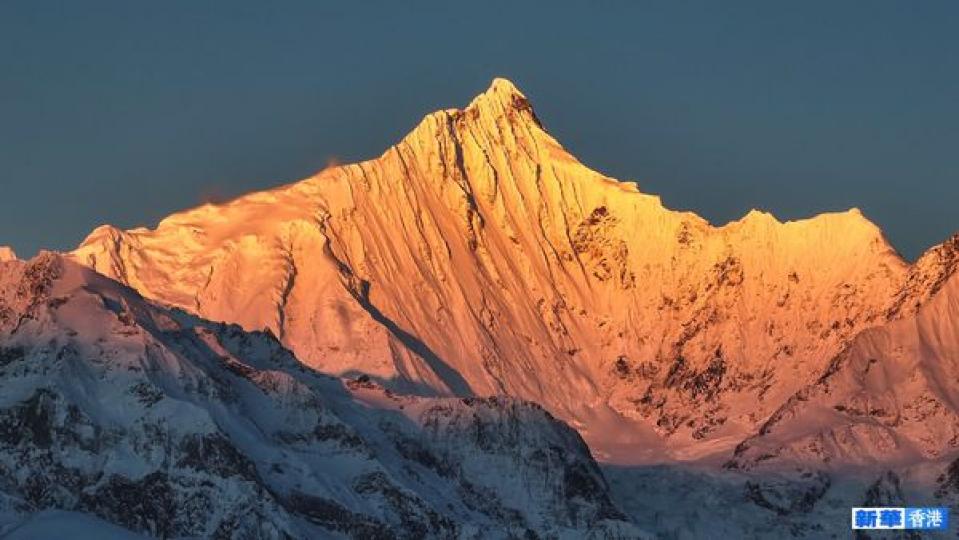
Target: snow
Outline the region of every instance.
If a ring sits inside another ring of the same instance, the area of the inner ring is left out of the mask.
[[[8,540],[47,540],[55,538],[68,538],[72,540],[143,540],[149,537],[137,534],[87,514],[54,510],[45,510],[32,515],[22,522],[12,526],[5,532],[0,531],[0,536]]]
[[[762,456],[776,455],[775,463],[794,461],[816,464],[821,467],[845,467],[851,464],[901,465],[939,459],[959,452],[959,389],[949,382],[959,380],[959,330],[955,321],[959,320],[959,275],[953,275],[940,284],[939,290],[911,314],[900,312],[901,318],[860,333],[834,361],[833,366],[820,380],[803,389],[769,420],[761,433],[749,439],[737,450],[734,462],[741,467],[764,466]]]
[[[690,212],[670,211],[657,197],[584,166],[549,134],[520,90],[503,78],[463,108],[429,113],[410,133],[374,160],[328,168],[313,177],[217,205],[210,204],[170,215],[154,229],[99,227],[68,257],[178,312],[149,308],[111,282],[96,282],[114,301],[99,306],[83,274],[73,272],[58,283],[55,293],[73,295],[47,325],[86,337],[76,354],[122,361],[133,374],[145,369],[164,395],[148,419],[181,417],[185,433],[225,432],[260,462],[286,462],[296,480],[347,498],[342,486],[381,466],[332,444],[293,459],[260,439],[277,423],[300,435],[309,425],[347,426],[380,452],[392,437],[425,429],[424,417],[450,432],[436,444],[449,456],[469,456],[476,448],[450,443],[464,437],[463,414],[510,432],[510,423],[497,416],[511,401],[478,411],[454,398],[503,395],[535,402],[576,429],[606,469],[669,491],[675,483],[708,506],[736,508],[722,530],[774,537],[783,533],[767,516],[757,516],[754,507],[808,489],[833,501],[790,523],[815,538],[815,516],[831,518],[838,503],[865,498],[864,487],[886,468],[904,476],[913,468],[941,468],[957,454],[959,351],[958,235],[929,251],[912,265],[901,259],[878,228],[857,208],[785,222],[760,209],[719,227]],[[368,382],[347,385],[306,380],[292,368],[261,361],[265,353],[237,355],[210,321],[233,323],[249,333],[268,329],[305,364],[326,373]],[[692,537],[709,529],[669,527],[682,501],[630,490],[613,478],[614,488],[641,524],[651,520],[665,537]],[[85,404],[97,422],[127,425],[135,418],[96,404],[129,399],[97,383],[104,371],[89,365],[69,388],[69,399]],[[558,489],[548,478],[513,484],[512,462],[492,451],[462,465],[471,475],[514,494],[535,483]],[[228,388],[209,382],[210,358],[230,358],[258,372],[248,384]],[[411,480],[402,486],[431,502],[451,497],[445,480],[424,487]],[[798,467],[835,483],[823,494],[810,478],[777,479]],[[535,429],[525,443],[570,439],[559,429]],[[746,484],[757,479],[768,482],[754,503],[740,501]],[[382,505],[351,500],[349,506],[383,518]],[[150,314],[131,329],[117,323],[139,310]],[[513,419],[536,426],[543,418],[526,410]],[[321,460],[343,476],[311,475]],[[838,472],[862,469],[865,480],[833,478]],[[25,398],[27,384],[2,398],[9,404]],[[140,375],[109,375],[120,389]],[[150,341],[159,328],[182,339]],[[200,401],[185,398],[201,390],[213,393]],[[47,360],[56,352],[39,347],[34,353]],[[476,509],[456,508],[457,516],[475,516]],[[311,400],[319,383],[324,399]],[[388,434],[370,425],[392,425]],[[24,373],[33,385],[43,378]]]
[[[168,310],[141,297],[134,291],[51,252],[29,261],[9,264],[0,276],[0,470],[11,471],[0,490],[0,527],[24,523],[23,534],[41,535],[59,530],[64,519],[37,513],[46,508],[94,514],[114,524],[152,536],[281,535],[298,538],[396,533],[434,538],[508,537],[529,532],[571,539],[590,534],[644,537],[614,506],[595,462],[577,433],[535,405],[512,398],[470,399],[398,396],[369,380],[345,381],[307,369],[268,333],[253,333]]]
[[[155,229],[98,228],[70,256],[160,302],[250,330],[269,329],[306,364],[337,375],[368,375],[397,391],[425,395],[513,395],[538,402],[560,418],[581,427],[595,452],[607,459],[652,463],[668,459],[705,459],[753,433],[784,400],[815,379],[855,334],[883,322],[910,269],[858,208],[785,223],[759,210],[718,228],[692,213],[667,210],[656,197],[585,167],[545,130],[523,93],[506,79],[497,79],[464,109],[450,109],[429,114],[403,139],[374,160],[331,167],[307,179],[217,205],[209,204],[166,217]],[[691,390],[720,351],[718,390]],[[684,364],[671,386],[664,379],[681,358]],[[619,373],[614,365],[621,357],[627,369]]]

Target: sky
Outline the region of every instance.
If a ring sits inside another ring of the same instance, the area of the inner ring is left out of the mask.
[[[71,250],[97,225],[152,226],[170,212],[303,178],[331,163],[375,158],[433,110],[465,105],[497,76],[509,78],[528,96],[548,130],[586,165],[622,180],[635,180],[643,192],[659,194],[668,207],[695,211],[717,225],[739,218],[752,207],[770,211],[783,221],[856,206],[881,226],[894,246],[910,259],[959,230],[959,55],[959,3],[934,1],[764,2],[389,2],[251,1],[77,2],[0,0],[0,241],[28,257],[40,249]]]

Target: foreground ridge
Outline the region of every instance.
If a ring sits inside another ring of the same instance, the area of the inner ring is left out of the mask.
[[[30,537],[57,524],[72,535],[120,535],[116,526],[154,537],[257,538],[512,538],[518,536],[616,538],[645,538],[611,502],[604,478],[577,433],[535,405],[515,398],[459,399],[398,396],[363,377],[347,382],[307,369],[269,333],[249,332],[155,305],[128,288],[48,252],[32,260],[0,263],[0,498],[0,536]]]

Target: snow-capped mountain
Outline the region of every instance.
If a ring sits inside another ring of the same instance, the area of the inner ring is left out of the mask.
[[[758,210],[722,227],[664,207],[657,197],[585,167],[549,135],[522,92],[501,78],[465,108],[434,112],[377,159],[331,168],[289,185],[173,214],[151,229],[100,227],[64,258],[48,254],[26,264],[2,249],[0,321],[6,425],[3,470],[6,520],[30,527],[96,519],[145,533],[269,537],[322,535],[505,536],[633,537],[642,534],[625,518],[661,537],[847,537],[849,505],[959,504],[959,236],[907,264],[886,241],[881,231],[856,209],[786,223]],[[145,489],[167,504],[129,512],[131,492]],[[171,507],[190,509],[183,519],[164,514]],[[579,435],[604,465],[608,484]]]
[[[31,261],[0,262],[0,537],[25,538],[67,534],[103,538],[127,537],[124,530],[156,537],[265,538],[489,538],[546,537],[635,538],[643,536],[611,502],[605,480],[580,435],[538,406],[515,398],[427,398],[396,395],[365,376],[345,381],[306,368],[268,332],[246,332],[238,326],[209,322],[182,311],[159,307],[125,286],[56,254],[44,253]]]
[[[545,129],[525,96],[508,81],[499,79],[465,108],[431,113],[405,138],[374,160],[330,168],[302,181],[218,205],[209,204],[168,217],[154,229],[97,228],[70,257],[136,289],[148,298],[251,330],[269,329],[308,365],[338,375],[366,374],[397,392],[458,396],[504,394],[532,400],[574,425],[602,459],[624,463],[726,458],[738,442],[751,435],[793,394],[815,381],[853,337],[922,301],[935,287],[932,273],[903,261],[875,226],[856,209],[786,223],[758,210],[724,226],[714,226],[692,213],[672,211],[631,183],[616,181],[579,163]]]

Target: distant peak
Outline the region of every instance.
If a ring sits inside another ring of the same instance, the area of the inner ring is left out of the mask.
[[[5,262],[10,261],[17,260],[17,255],[11,247],[5,246],[0,246],[0,262]]]
[[[759,209],[753,208],[739,221],[746,222],[757,222],[780,223],[778,219],[771,213]]]
[[[82,241],[79,247],[94,243],[102,239],[121,236],[124,232],[122,230],[114,226],[108,224],[104,224],[97,227]]]
[[[857,207],[852,207],[844,212],[837,213],[843,220],[849,223],[856,223],[871,229],[875,229],[876,231],[880,231],[880,228],[871,220]]]
[[[914,265],[917,267],[930,266],[928,265],[947,267],[950,274],[954,271],[959,270],[959,232],[956,232],[945,241],[926,250],[917,260]]]

